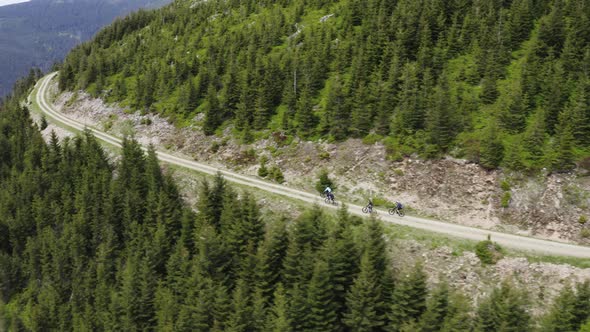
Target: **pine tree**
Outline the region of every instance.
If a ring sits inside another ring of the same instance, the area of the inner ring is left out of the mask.
[[[545,139],[544,114],[543,110],[538,110],[529,124],[524,134],[524,146],[527,158],[529,160],[533,162],[539,161],[543,156],[543,148],[545,144]]]
[[[281,276],[281,269],[286,253],[288,239],[284,220],[281,220],[267,230],[264,242],[259,246],[257,254],[256,279],[256,286],[262,290],[264,296],[270,300],[277,284]]]
[[[504,147],[501,140],[498,136],[498,130],[496,125],[493,123],[488,126],[488,127],[482,139],[480,157],[480,164],[484,167],[489,169],[493,169],[498,167],[501,163],[503,159],[504,151]]]
[[[248,287],[242,280],[239,280],[236,285],[233,295],[232,307],[233,311],[230,314],[228,320],[225,325],[227,331],[237,332],[250,330],[252,327],[252,313],[251,302]]]
[[[361,260],[360,271],[346,297],[346,305],[347,309],[343,321],[350,330],[357,331],[372,331],[381,328],[385,325],[385,317],[380,314],[381,309],[385,304],[381,302],[383,300],[382,291],[379,279],[371,260],[370,253],[366,251]]]
[[[289,302],[289,313],[288,320],[292,322],[292,327],[293,331],[300,331],[304,330],[308,328],[307,324],[310,311],[306,297],[306,292],[305,288],[303,284],[298,282],[292,286],[288,292]]]
[[[269,318],[268,329],[273,332],[288,332],[292,331],[291,324],[289,317],[289,305],[286,297],[286,293],[283,286],[280,282],[275,289],[274,296],[274,304],[270,311]]]
[[[349,113],[341,80],[338,75],[332,82],[326,105],[326,109],[322,124],[323,131],[328,133],[336,140],[342,140],[347,137],[349,126]]]
[[[472,310],[469,302],[463,295],[454,293],[450,298],[450,303],[444,323],[444,324],[441,330],[443,332],[453,332],[451,331],[463,332],[472,331],[472,321],[473,319],[471,313]]]
[[[222,112],[219,106],[217,95],[217,91],[212,84],[208,89],[206,100],[206,104],[204,112],[205,116],[203,126],[203,130],[206,135],[212,135],[218,127],[222,122]]]
[[[499,288],[495,288],[487,299],[481,303],[477,311],[477,316],[476,331],[524,331],[529,330],[530,324],[530,316],[527,311],[528,301],[526,295],[513,289],[508,283],[504,282]]]
[[[579,326],[590,319],[590,282],[586,281],[582,283],[579,283],[576,287],[576,300],[573,312],[575,317],[574,322],[575,326]]]
[[[417,323],[426,309],[426,297],[427,293],[426,284],[426,276],[420,264],[416,264],[412,272],[398,283],[395,288],[393,293],[391,310],[389,314],[390,323],[389,328],[392,331],[400,331],[401,327],[409,323]]]
[[[309,84],[306,84],[303,89],[299,98],[297,102],[297,111],[295,115],[295,119],[297,123],[297,131],[300,136],[304,138],[307,138],[313,134],[315,130],[316,122],[313,107],[312,92]]]
[[[494,102],[498,96],[499,93],[497,89],[497,83],[495,77],[487,76],[482,79],[481,86],[481,94],[480,98],[484,104],[490,104]]]
[[[307,290],[307,299],[309,311],[307,318],[307,325],[309,329],[316,331],[336,331],[338,326],[334,289],[332,277],[328,264],[322,260],[318,260],[315,264],[314,271]]]
[[[545,331],[576,331],[577,327],[575,324],[574,306],[576,301],[575,295],[570,286],[563,287],[564,288],[556,299],[544,322],[543,327]]]
[[[432,332],[441,330],[449,313],[450,302],[448,285],[446,283],[442,283],[432,295],[428,302],[427,308],[422,317],[420,324],[422,327],[420,332]]]
[[[324,260],[328,263],[334,290],[334,301],[340,320],[345,310],[346,295],[353,283],[355,275],[358,273],[358,268],[359,254],[355,243],[352,236],[352,232],[347,215],[346,207],[339,209],[339,215],[337,227],[327,240],[321,254]]]
[[[555,149],[555,156],[552,161],[552,169],[558,172],[567,172],[572,170],[576,167],[575,161],[574,148],[575,142],[571,127],[571,125],[564,124],[559,126],[558,131],[556,134],[557,143]]]
[[[453,125],[452,110],[453,107],[449,98],[449,93],[448,82],[443,78],[441,84],[435,88],[434,92],[432,108],[428,116],[428,123],[427,127],[430,137],[431,143],[437,147],[439,151],[446,151],[454,138],[455,133],[455,129]]]
[[[372,125],[372,113],[373,115],[372,105],[368,101],[367,92],[367,88],[364,82],[360,82],[353,93],[354,94],[351,112],[351,125],[350,130],[354,137],[363,137],[367,135]]]
[[[363,242],[364,246],[362,249],[363,255],[368,255],[371,264],[372,264],[382,291],[377,295],[379,296],[376,309],[378,316],[383,317],[387,320],[386,313],[389,312],[391,304],[391,296],[393,289],[393,280],[390,268],[391,264],[386,249],[386,245],[384,240],[383,229],[379,221],[372,218],[367,221],[365,237]]]
[[[520,92],[517,91],[512,95],[509,106],[502,112],[500,114],[500,120],[502,127],[512,133],[518,133],[523,131],[526,125],[526,121],[527,111],[528,104],[526,95],[522,96]]]

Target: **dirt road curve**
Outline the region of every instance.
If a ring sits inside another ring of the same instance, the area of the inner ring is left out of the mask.
[[[493,240],[503,246],[523,250],[531,251],[544,254],[585,258],[590,258],[590,247],[581,246],[527,237],[497,232],[408,216],[401,218],[388,215],[386,211],[379,210],[379,217],[385,221],[452,236],[460,238],[479,241],[484,239],[490,234]],[[161,151],[157,151],[158,156],[161,161],[208,174],[222,173],[226,180],[277,194],[297,199],[311,204],[320,202],[318,195],[276,184],[213,167]],[[41,79],[36,86],[37,93],[35,101],[48,118],[52,119],[56,122],[81,131],[87,128],[99,139],[114,146],[121,147],[122,140],[118,138],[93,128],[84,125],[63,115],[46,99],[47,89],[49,83],[58,73],[52,73]],[[362,206],[354,205],[349,205],[350,213],[358,215],[364,215],[361,211]],[[332,205],[321,204],[328,208],[338,208]]]

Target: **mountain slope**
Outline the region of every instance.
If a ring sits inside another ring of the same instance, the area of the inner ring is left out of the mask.
[[[0,7],[0,47],[3,51],[0,55],[0,71],[3,75],[0,79],[0,96],[5,96],[18,78],[26,75],[30,67],[38,67],[47,71],[52,64],[62,61],[72,47],[91,38],[98,30],[111,22],[115,17],[127,14],[140,8],[155,8],[170,2],[166,0],[133,0],[129,1],[115,0],[73,0],[67,1],[45,0],[34,0],[30,2]]]
[[[478,162],[487,168],[538,169],[544,166],[556,171],[568,171],[575,167],[575,162],[588,155],[590,140],[590,86],[588,78],[590,58],[589,3],[580,0],[450,1],[425,1],[344,0],[340,1],[180,1],[152,13],[131,16],[102,31],[94,40],[75,49],[65,60],[60,78],[61,89],[86,89],[111,101],[118,101],[133,109],[162,113],[181,125],[196,122],[208,135],[231,123],[236,134],[250,139],[252,131],[279,130],[305,138],[323,137],[334,140],[371,135],[386,142],[394,159],[417,152],[427,158],[449,153]]]
[[[421,262],[400,268],[401,255],[391,247],[397,240],[375,219],[357,219],[341,209],[335,217],[325,214],[317,207],[294,218],[276,213],[262,214],[253,195],[237,192],[218,175],[212,182],[202,181],[195,212],[186,206],[172,178],[161,170],[154,149],[145,153],[135,141],[125,140],[122,145],[122,157],[114,163],[90,133],[59,141],[55,135],[46,143],[20,102],[24,96],[19,95],[0,106],[0,256],[0,326],[9,331],[134,331],[138,330],[177,331],[264,331],[369,330],[374,331],[423,330],[442,331],[501,330],[508,325],[520,331],[534,330],[540,320],[544,330],[555,330],[564,326],[574,332],[589,319],[590,283],[560,285],[561,292],[550,307],[545,289],[533,297],[507,282],[475,291],[481,295],[477,304],[471,302],[475,294],[464,295],[446,282],[444,276],[432,282]],[[546,314],[536,313],[530,309],[535,302]],[[482,242],[481,251],[490,255],[489,244]],[[481,265],[474,253],[470,265]],[[454,254],[449,251],[445,268]],[[544,288],[547,280],[541,279]]]

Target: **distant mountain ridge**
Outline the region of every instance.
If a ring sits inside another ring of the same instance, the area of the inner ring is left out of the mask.
[[[118,16],[122,16],[141,8],[156,8],[171,1],[169,0],[33,0],[28,2],[4,6],[0,7],[0,64],[0,96],[7,95],[17,79],[27,74],[31,67],[39,67],[45,71],[54,63],[62,60],[72,47],[90,38],[102,27],[108,24]]]

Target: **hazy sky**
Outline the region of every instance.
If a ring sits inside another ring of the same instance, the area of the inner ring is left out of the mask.
[[[0,6],[3,6],[13,4],[25,2],[31,1],[29,0],[0,0]]]

